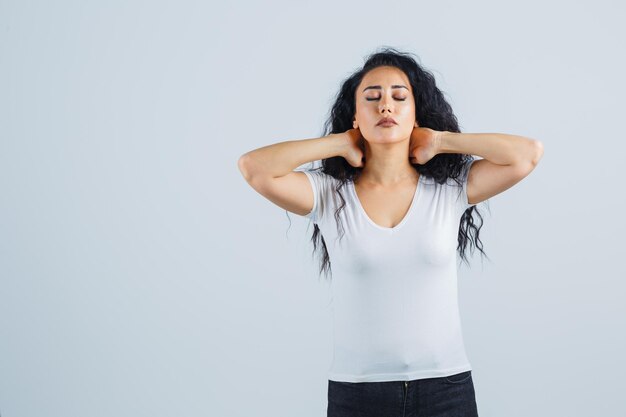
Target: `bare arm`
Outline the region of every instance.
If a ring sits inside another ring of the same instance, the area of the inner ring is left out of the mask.
[[[343,156],[346,149],[346,139],[340,134],[332,134],[319,138],[285,141],[269,145],[247,152],[240,157],[238,165],[245,179],[249,182],[252,177],[259,176],[274,178],[281,177],[288,174],[305,163],[337,156]]]
[[[349,163],[361,165],[362,152],[355,143],[361,132],[354,129],[348,132],[333,134],[319,138],[285,141],[262,147],[243,154],[239,159],[238,166],[242,174],[250,186],[270,201],[282,208],[299,215],[305,215],[311,212],[314,202],[314,196],[312,186],[304,173],[293,170],[308,162],[339,156],[344,157]]]
[[[498,133],[462,133],[445,131],[440,137],[437,153],[456,153],[477,155],[484,158],[473,163],[467,179],[467,195],[469,204],[477,204],[509,189],[526,177],[535,169],[543,155],[543,143],[537,140],[521,136]]]

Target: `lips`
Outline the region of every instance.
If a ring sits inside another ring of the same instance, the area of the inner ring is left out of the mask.
[[[392,126],[397,124],[393,118],[382,118],[377,124],[377,126]]]

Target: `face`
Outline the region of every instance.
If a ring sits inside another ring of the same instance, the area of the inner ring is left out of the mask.
[[[414,126],[417,126],[415,115],[415,103],[411,86],[405,73],[396,67],[384,66],[369,71],[363,78],[356,91],[356,111],[352,127],[358,127],[362,135],[369,143],[392,143],[409,139]],[[397,124],[387,127],[376,124],[384,117],[393,118]]]

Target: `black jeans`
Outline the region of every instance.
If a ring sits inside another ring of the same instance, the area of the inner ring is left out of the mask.
[[[478,415],[471,370],[448,376],[413,380],[409,381],[365,382],[354,383],[328,380],[328,400],[327,417],[477,417]]]

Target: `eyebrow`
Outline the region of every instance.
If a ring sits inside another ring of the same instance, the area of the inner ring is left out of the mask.
[[[374,85],[376,86],[369,86],[365,88],[362,92],[364,92],[369,89],[375,89],[380,90],[383,88],[379,85]],[[408,89],[406,86],[402,85],[392,85],[391,87],[392,89],[399,88],[404,88],[408,90]]]

